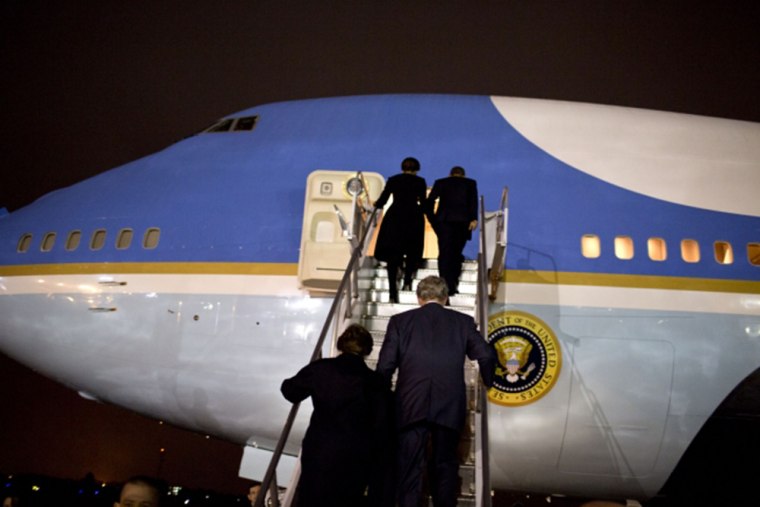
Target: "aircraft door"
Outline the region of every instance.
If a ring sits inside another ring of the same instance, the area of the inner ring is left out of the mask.
[[[355,171],[318,170],[311,173],[307,180],[298,271],[299,286],[308,290],[329,292],[337,289],[351,256],[351,246],[349,240],[344,234],[336,208],[345,220],[350,225],[354,215],[354,206],[360,206],[361,201],[369,206],[378,198],[384,185],[384,179],[379,173],[365,172],[360,173],[367,191],[360,193],[355,202],[355,190],[348,185],[359,174]]]

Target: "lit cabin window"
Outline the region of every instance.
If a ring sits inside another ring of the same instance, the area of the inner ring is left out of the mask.
[[[690,263],[698,263],[701,258],[699,243],[695,240],[691,239],[683,239],[681,242],[681,256],[684,261]]]
[[[589,234],[584,234],[581,239],[581,251],[583,256],[587,258],[598,258],[601,253],[601,246],[599,237],[597,235]]]
[[[56,233],[52,232],[48,232],[43,238],[41,245],[41,251],[46,252],[51,251],[55,243],[56,237]]]
[[[28,233],[23,235],[19,240],[17,247],[17,253],[26,253],[29,249],[31,245],[32,239],[32,235]]]
[[[81,239],[81,231],[75,230],[76,231],[71,231],[68,235],[66,242],[65,249],[68,251],[72,251],[76,250],[79,246]]]
[[[133,236],[133,230],[126,228],[120,230],[116,242],[116,248],[121,250],[129,248],[131,244]]]
[[[159,241],[160,235],[160,230],[157,228],[150,228],[146,230],[143,239],[143,248],[148,249],[153,249],[157,247]]]
[[[650,259],[656,261],[662,261],[666,260],[667,256],[667,248],[665,240],[661,238],[649,238],[647,243],[648,253]]]
[[[210,133],[221,132],[225,132],[229,131],[233,123],[234,119],[226,119],[218,122],[213,125],[205,130],[204,132]]]
[[[102,229],[97,229],[99,230],[94,231],[92,235],[90,245],[90,249],[96,251],[102,249],[105,244],[106,236],[106,230]]]
[[[239,118],[235,124],[234,129],[236,131],[248,131],[253,130],[258,120],[258,116],[251,116],[247,117]]]
[[[755,266],[760,266],[760,243],[749,243],[747,246],[747,256],[750,263]]]
[[[634,247],[632,238],[628,236],[615,236],[614,247],[616,257],[623,260],[629,260],[633,258],[634,254]]]
[[[714,252],[716,261],[720,264],[726,265],[734,263],[733,251],[730,243],[723,241],[716,241],[714,244]]]

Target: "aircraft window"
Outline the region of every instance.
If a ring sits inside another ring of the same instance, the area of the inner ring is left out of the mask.
[[[229,131],[233,123],[233,119],[225,119],[227,120],[222,120],[213,125],[205,130],[205,132],[213,133],[214,132],[225,132]]]
[[[23,235],[19,240],[17,247],[17,253],[24,253],[28,251],[31,245],[32,239],[32,235],[28,233]]]
[[[98,250],[102,249],[105,244],[106,236],[106,230],[102,229],[97,229],[99,230],[94,231],[91,238],[90,247],[91,250]]]
[[[76,230],[70,232],[67,238],[65,249],[68,251],[72,251],[76,250],[79,246],[81,238],[81,231]]]
[[[335,223],[335,214],[328,212],[316,212],[312,218],[310,230],[310,239],[318,243],[329,243],[334,242],[337,238],[338,229]]]
[[[666,260],[667,256],[667,248],[665,240],[662,238],[657,238],[653,237],[648,239],[648,254],[650,259],[656,261],[662,261]]]
[[[148,249],[153,249],[157,247],[159,241],[160,235],[160,230],[157,228],[150,228],[145,231],[143,242],[143,248]]]
[[[326,221],[320,221],[316,224],[315,235],[315,241],[319,243],[327,243],[332,242],[335,235],[335,227],[333,223]]]
[[[681,255],[682,259],[686,262],[692,263],[696,263],[700,261],[701,257],[699,243],[695,240],[689,239],[685,239],[681,241]]]
[[[730,243],[723,241],[716,241],[714,244],[714,248],[715,258],[718,263],[726,265],[728,264],[732,264],[734,260],[733,251]]]
[[[258,116],[247,117],[239,118],[236,123],[234,129],[236,131],[248,131],[252,130],[255,126],[258,120]]]
[[[634,252],[634,247],[632,238],[628,236],[616,236],[614,244],[615,254],[617,258],[625,260],[629,260],[633,258]]]
[[[601,253],[601,245],[599,237],[597,235],[589,234],[584,234],[581,239],[581,251],[583,256],[587,258],[598,258]]]
[[[120,231],[116,241],[116,248],[122,250],[130,247],[133,236],[133,230],[127,228],[120,230]]]
[[[46,252],[51,251],[55,243],[56,233],[52,232],[48,232],[43,238],[41,245],[41,251]]]
[[[748,259],[751,264],[755,266],[760,266],[760,243],[749,243],[747,246],[747,253]]]

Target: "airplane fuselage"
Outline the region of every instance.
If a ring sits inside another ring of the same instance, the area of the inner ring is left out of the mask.
[[[712,413],[760,364],[760,202],[754,194],[760,186],[760,124],[621,108],[494,97],[421,95],[334,98],[273,104],[248,109],[164,150],[40,198],[35,203],[0,218],[0,348],[10,356],[90,397],[238,443],[272,448],[290,406],[279,394],[279,384],[307,362],[332,300],[301,288],[298,271],[307,176],[317,169],[396,173],[403,157],[416,156],[429,185],[459,164],[477,181],[487,209],[496,209],[503,186],[510,188],[506,270],[496,300],[490,305],[489,342],[510,351],[509,337],[521,339],[525,361],[518,373],[503,372],[488,406],[493,484],[496,488],[645,499],[657,493]],[[290,441],[296,446],[304,430],[305,416]],[[473,259],[478,249],[473,240],[464,253]],[[543,368],[529,355],[542,349]]]

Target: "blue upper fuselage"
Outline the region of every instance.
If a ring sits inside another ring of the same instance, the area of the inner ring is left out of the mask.
[[[532,144],[503,119],[488,96],[406,95],[381,95],[309,100],[269,104],[245,110],[229,117],[259,116],[255,129],[248,131],[197,134],[163,150],[42,197],[31,205],[0,218],[0,265],[120,262],[207,262],[294,263],[298,261],[307,174],[318,169],[379,172],[387,178],[400,171],[400,160],[411,155],[422,161],[421,175],[431,187],[435,179],[447,176],[451,166],[462,165],[476,182],[488,209],[496,209],[504,185],[510,188],[509,245],[508,268],[588,273],[634,274],[723,279],[760,280],[760,269],[746,261],[746,243],[760,241],[760,218],[700,209],[666,202],[623,189],[568,166]],[[623,261],[610,254],[614,236],[631,236],[638,252],[646,252],[647,237],[664,238],[674,251],[683,238],[696,239],[703,247],[701,262],[685,263],[677,253],[658,263],[641,254]],[[114,244],[115,230],[132,227],[137,238],[149,226],[161,229],[161,241],[156,249],[129,248],[119,251]],[[86,239],[97,229],[106,229],[109,235],[104,249],[93,251],[84,243],[74,251],[65,251],[63,238],[70,230],[80,230]],[[711,249],[715,240],[731,242],[737,250],[737,261],[727,266],[714,262]],[[589,260],[580,254],[580,239],[585,234],[599,235],[605,255]],[[40,239],[50,231],[58,232],[58,241],[49,253],[40,251]],[[19,237],[30,232],[33,246],[26,253],[17,253]],[[478,246],[472,240],[464,253],[472,259]]]

